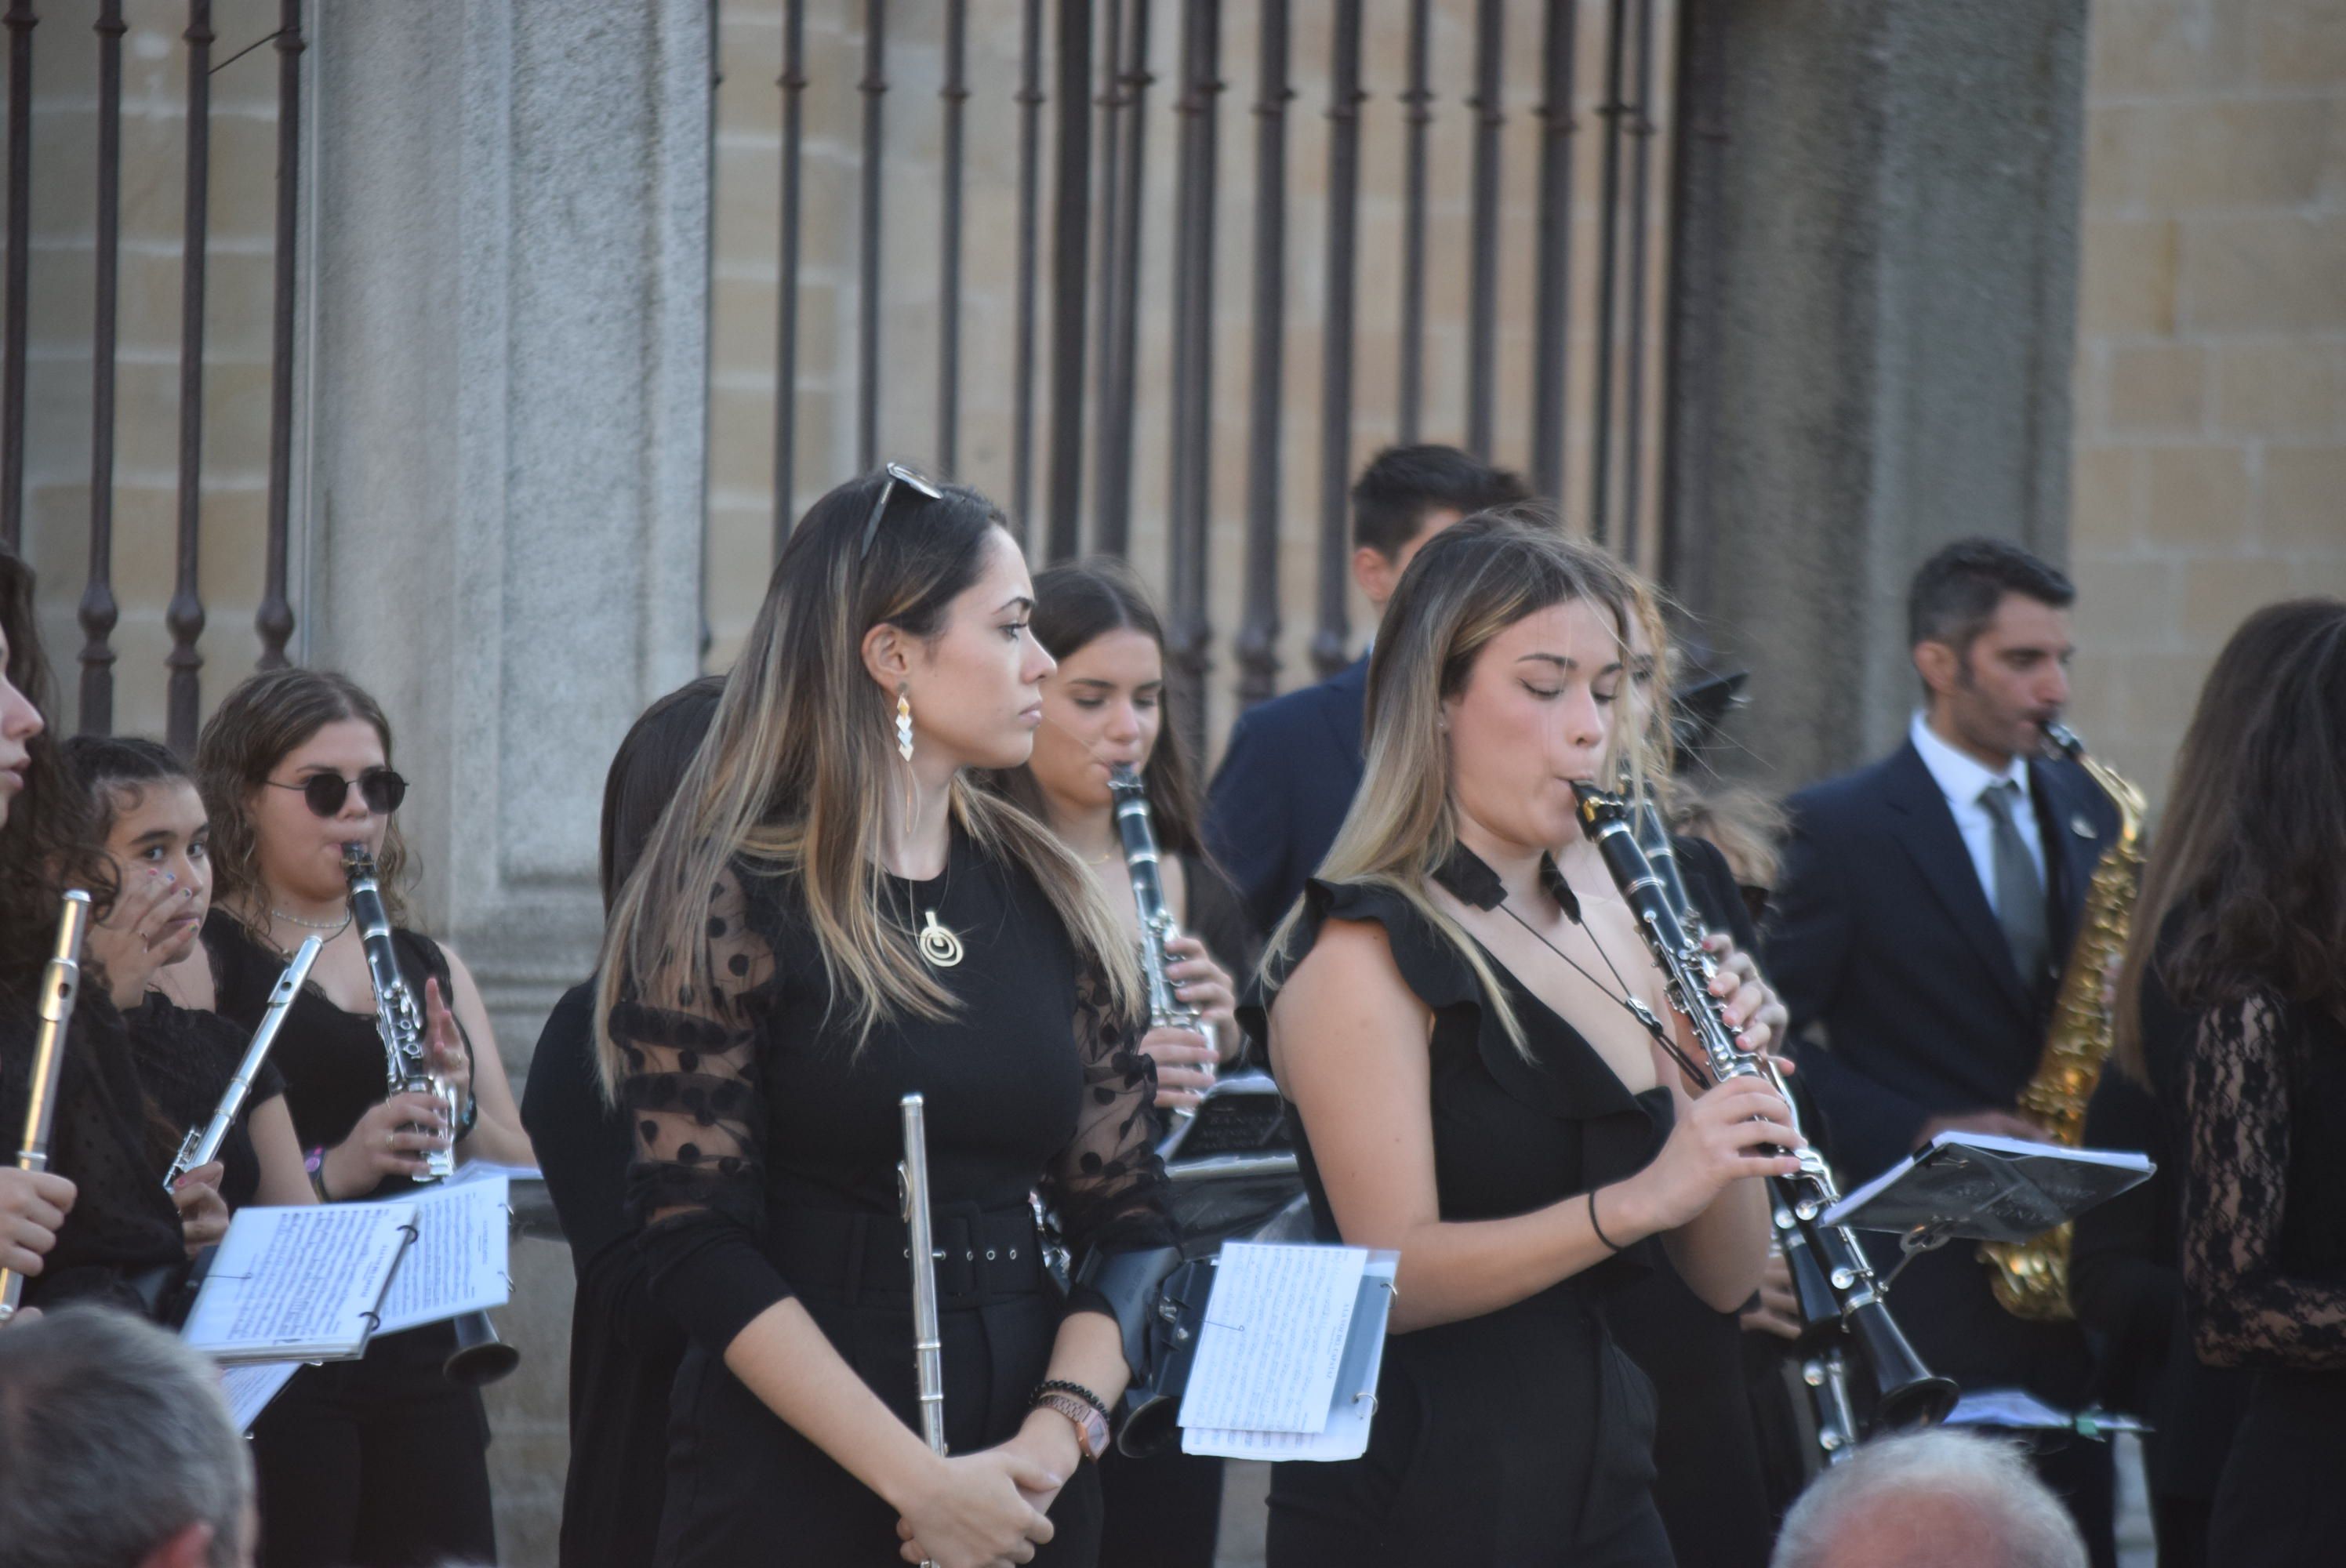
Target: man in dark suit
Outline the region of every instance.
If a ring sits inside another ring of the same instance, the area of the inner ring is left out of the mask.
[[[2066,702],[2071,584],[2055,568],[2006,542],[1971,539],[1940,552],[1917,573],[1909,595],[1910,647],[1927,695],[1903,744],[1885,760],[1802,791],[1790,801],[1793,824],[1767,949],[1769,971],[1789,1007],[1803,1078],[1821,1110],[1834,1157],[1853,1186],[1948,1129],[2041,1138],[2014,1110],[2042,1054],[2053,999],[2095,863],[2116,829],[2116,811],[2079,768],[2043,758],[2043,727]],[[1974,1246],[1959,1242],[1920,1257],[1898,1278],[1890,1302],[1925,1361],[1971,1390],[2022,1387],[2061,1410],[2075,1411],[2090,1398],[2091,1366],[2085,1335],[2074,1322],[2025,1322],[1999,1308]],[[2069,1502],[2099,1564],[2112,1564],[2112,1467],[2106,1445],[2060,1435],[2037,1442],[2039,1471]]]
[[[1205,825],[1208,847],[1238,882],[1257,929],[1268,933],[1295,900],[1331,845],[1361,779],[1367,658],[1367,653],[1329,678],[1255,707],[1239,716],[1210,790]],[[1385,448],[1362,472],[1352,489],[1354,580],[1380,616],[1416,552],[1440,530],[1474,513],[1529,499],[1521,479],[1445,445]]]

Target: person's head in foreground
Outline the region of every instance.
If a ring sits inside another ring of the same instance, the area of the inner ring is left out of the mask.
[[[1940,1430],[1880,1438],[1860,1447],[1847,1461],[1822,1473],[1788,1511],[1770,1568],[2086,1568],[2088,1559],[2081,1535],[2060,1502],[2035,1474],[2017,1444],[1953,1431]]]
[[[75,1307],[0,1332],[0,1556],[13,1568],[250,1568],[255,1534],[252,1472],[244,1443],[232,1423],[212,1364],[173,1336],[128,1314],[99,1307]]]

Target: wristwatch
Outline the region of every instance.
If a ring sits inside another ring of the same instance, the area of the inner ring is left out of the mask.
[[[1061,1392],[1052,1391],[1041,1394],[1035,1400],[1034,1408],[1047,1408],[1064,1415],[1076,1428],[1080,1450],[1085,1459],[1096,1462],[1107,1452],[1110,1439],[1107,1422],[1098,1410],[1081,1399]]]

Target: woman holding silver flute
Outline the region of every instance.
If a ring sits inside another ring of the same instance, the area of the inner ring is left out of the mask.
[[[221,1014],[256,1027],[289,957],[310,936],[323,944],[274,1051],[310,1184],[326,1202],[392,1196],[427,1174],[434,1153],[518,1165],[534,1163],[478,990],[459,958],[403,923],[402,839],[394,818],[406,787],[393,767],[391,726],[379,704],[353,681],[329,672],[286,668],[253,675],[228,693],[200,735],[195,765],[211,826],[211,860],[218,892],[202,936]],[[486,1458],[487,1423],[479,1394],[443,1370],[458,1346],[455,1326],[441,1323],[372,1339],[362,1359],[305,1369],[254,1424],[253,1447],[261,1493],[263,1568],[495,1559]],[[454,1084],[453,1103],[434,1093],[388,1092],[387,1048],[378,1030],[375,986],[343,863],[352,843],[374,859],[398,966],[418,994],[429,1070]]]
[[[790,1559],[824,1564],[1094,1563],[1100,1497],[1091,1465],[1128,1373],[1105,1300],[1081,1288],[1063,1301],[1046,1271],[1027,1195],[1041,1190],[1077,1253],[1144,1248],[1169,1241],[1137,977],[1127,938],[1083,863],[1038,821],[976,787],[965,769],[1017,768],[1029,755],[1051,660],[1027,631],[1035,595],[1018,546],[990,501],[892,464],[817,500],[790,535],[705,740],[612,912],[598,995],[605,1080],[637,1130],[630,1192],[656,1300],[684,1328],[689,1346],[675,1388],[660,1563],[679,1565]],[[919,1430],[909,1242],[897,1187],[903,1096],[923,1095],[947,1453],[934,1452]]]
[[[98,983],[85,985],[62,1044],[44,1170],[15,1168],[37,1062],[38,998],[45,971],[57,946],[61,901],[67,888],[89,889],[97,912],[112,917],[120,900],[110,868],[97,848],[86,800],[66,772],[41,715],[48,681],[32,609],[32,573],[11,554],[0,555],[0,1268],[23,1280],[22,1302],[34,1308],[69,1298],[91,1298],[148,1312],[185,1267],[179,1217],[148,1166],[146,1099],[120,1015]]]

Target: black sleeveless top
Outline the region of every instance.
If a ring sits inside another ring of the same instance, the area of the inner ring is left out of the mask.
[[[250,1031],[217,1013],[183,1008],[159,993],[149,992],[126,1016],[132,1053],[144,1085],[167,1120],[183,1133],[207,1126],[250,1042]],[[242,1111],[231,1125],[218,1156],[225,1167],[220,1194],[231,1210],[244,1207],[256,1196],[260,1177],[259,1159],[248,1128],[251,1109],[285,1092],[285,1081],[274,1063],[274,1051],[254,1077]]]
[[[386,1055],[373,1013],[350,1013],[332,1003],[312,982],[296,996],[270,1060],[283,1079],[284,1095],[301,1146],[332,1146],[345,1140],[360,1118],[387,1093]],[[218,1013],[248,1030],[257,1026],[288,958],[255,935],[239,920],[217,908],[208,917],[202,932],[215,978]],[[438,979],[444,997],[450,993],[446,957],[430,939],[403,928],[393,932],[402,970],[420,1000],[425,979]]]

